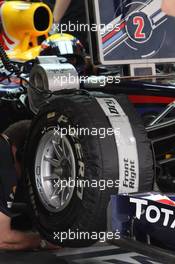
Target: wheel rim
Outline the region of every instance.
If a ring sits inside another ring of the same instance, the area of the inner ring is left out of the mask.
[[[72,147],[69,140],[66,136],[62,137],[58,133],[54,133],[54,129],[53,129],[46,132],[43,136],[39,143],[37,150],[35,162],[35,181],[38,193],[41,201],[45,208],[51,212],[59,212],[66,208],[70,202],[72,198],[75,186],[76,172],[76,168],[74,155]]]

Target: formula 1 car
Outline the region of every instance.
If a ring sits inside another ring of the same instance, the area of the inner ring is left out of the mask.
[[[38,229],[44,237],[53,243],[71,246],[87,246],[98,240],[98,233],[106,231],[106,210],[111,194],[130,192],[144,192],[153,190],[153,185],[157,184],[162,191],[174,190],[173,164],[174,156],[172,147],[174,138],[173,129],[174,124],[173,115],[165,117],[167,112],[174,107],[174,103],[168,105],[162,113],[152,120],[153,123],[145,128],[139,115],[133,105],[127,98],[127,94],[132,97],[134,92],[136,98],[145,94],[153,96],[149,89],[151,83],[144,83],[144,89],[140,93],[131,88],[134,82],[130,82],[130,89],[125,89],[126,82],[120,83],[117,87],[117,91],[109,86],[92,88],[94,83],[94,77],[90,77],[87,86],[83,82],[83,88],[79,88],[79,76],[74,67],[58,57],[38,57],[35,62],[20,65],[10,61],[11,71],[5,71],[2,76],[1,89],[1,100],[13,104],[21,105],[30,112],[30,118],[33,120],[25,149],[24,163],[27,191],[30,199],[31,215]],[[173,87],[160,87],[163,96],[165,88],[167,97],[164,96],[164,100],[174,99]],[[72,240],[66,236],[61,237],[62,232],[68,234],[77,233],[77,239]],[[70,75],[74,77],[75,82],[64,83],[60,81]],[[5,78],[9,78],[10,73],[12,79],[19,80],[18,84],[9,83]],[[31,67],[29,80],[25,70]],[[99,83],[99,75],[95,81]],[[88,88],[92,80],[92,87]],[[56,75],[55,83],[52,81]],[[156,83],[156,87],[161,86]],[[163,122],[158,121],[163,118]]]
[[[107,222],[106,211],[111,194],[120,193],[130,193],[151,191],[154,185],[162,191],[174,191],[174,178],[173,174],[174,162],[174,121],[173,114],[175,93],[173,84],[158,82],[141,81],[136,77],[131,80],[119,77],[118,68],[100,67],[98,76],[81,76],[76,67],[65,58],[56,56],[47,56],[40,54],[35,59],[23,62],[15,60],[10,60],[1,45],[0,54],[3,65],[1,72],[1,102],[22,109],[26,109],[21,118],[32,118],[32,123],[27,140],[24,153],[24,164],[26,193],[28,193],[30,214],[41,234],[52,243],[74,247],[90,245],[98,240],[98,234],[105,231]],[[17,2],[23,11],[33,4]],[[34,17],[35,19],[40,11],[36,11]],[[154,105],[150,106],[151,98]],[[36,27],[41,23],[37,22]],[[64,234],[64,238],[60,235]]]

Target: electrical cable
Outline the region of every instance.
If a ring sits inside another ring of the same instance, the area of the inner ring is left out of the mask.
[[[4,48],[0,42],[0,57],[4,66],[6,70],[12,73],[13,73],[19,74],[20,70],[19,72],[19,68],[14,65],[13,65],[4,49]]]

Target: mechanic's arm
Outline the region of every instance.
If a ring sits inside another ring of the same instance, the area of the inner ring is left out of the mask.
[[[11,218],[0,212],[0,250],[28,250],[41,249],[41,243],[42,239],[41,238],[38,234],[32,233],[26,233],[18,231],[12,230],[11,227]],[[47,243],[47,249],[55,249],[57,248],[49,243]]]
[[[71,2],[71,0],[56,0],[56,1],[53,13],[54,21],[55,23],[59,23],[62,18],[63,17]]]

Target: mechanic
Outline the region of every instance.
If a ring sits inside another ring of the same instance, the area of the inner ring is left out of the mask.
[[[80,31],[77,27],[75,31],[69,30],[69,26],[68,25],[79,25],[81,24],[86,25],[87,23],[86,19],[85,0],[56,0],[53,12],[54,19],[54,23],[58,23],[63,25],[67,25],[68,30],[62,33],[69,33],[73,35],[78,39],[79,39],[86,49],[88,48],[87,41],[87,32],[86,30],[82,30]]]
[[[26,121],[20,121],[10,126],[4,133],[0,135],[0,193],[0,250],[23,250],[46,249],[57,249],[59,248],[47,242],[41,238],[39,234],[35,233],[27,233],[11,229],[11,221],[13,216],[12,207],[15,195],[15,191],[20,177],[21,177],[21,153],[23,147],[25,143],[26,136],[30,126],[30,121],[24,120]]]

